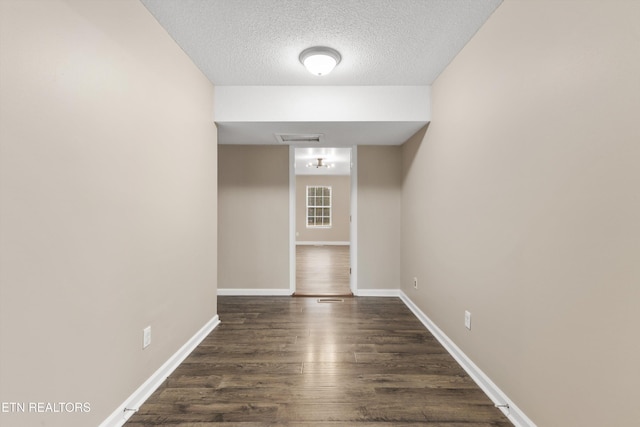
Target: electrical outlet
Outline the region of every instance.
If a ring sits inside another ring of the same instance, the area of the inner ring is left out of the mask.
[[[148,347],[151,343],[151,326],[147,326],[149,327],[144,328],[143,333],[143,349]]]
[[[471,314],[469,311],[465,311],[465,316],[464,320],[465,326],[468,330],[471,330]]]
[[[418,289],[418,281],[417,277],[414,277],[413,280],[413,285],[414,289]]]

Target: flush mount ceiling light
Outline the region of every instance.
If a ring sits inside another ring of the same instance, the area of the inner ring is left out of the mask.
[[[328,47],[319,46],[307,48],[302,52],[299,57],[300,62],[305,66],[310,73],[318,76],[322,76],[330,73],[341,60],[341,54],[336,50]]]
[[[315,163],[315,164],[311,162],[306,165],[306,167],[325,168],[332,168],[336,166],[333,164],[325,164],[324,161],[326,159],[322,158],[317,158],[317,163]]]

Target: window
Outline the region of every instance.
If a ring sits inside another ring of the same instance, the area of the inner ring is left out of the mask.
[[[307,228],[316,228],[318,227],[331,228],[331,186],[306,186],[307,202]]]

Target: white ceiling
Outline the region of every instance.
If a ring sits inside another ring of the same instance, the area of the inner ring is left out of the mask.
[[[215,86],[428,86],[432,83],[500,4],[503,0],[140,0]],[[425,123],[354,122],[344,121],[337,123],[319,122],[295,123],[296,133],[326,133],[333,146],[376,143],[389,144],[402,144]],[[236,143],[275,144],[273,132],[284,132],[282,124],[265,121],[219,123],[218,142],[222,144]],[[330,75],[320,77],[308,73],[297,58],[306,47],[324,45],[337,49],[342,54],[342,61]]]
[[[322,134],[325,144],[319,144],[325,146],[381,145],[401,145],[423,127],[425,123],[415,122],[352,122],[230,122],[218,124],[218,138],[226,144],[239,144],[243,145],[260,144],[277,144],[275,133],[288,134]]]
[[[499,5],[502,0],[140,0],[214,85],[430,85]],[[332,73],[321,78],[307,72],[298,60],[301,50],[315,45],[325,45],[336,49],[342,54],[342,61]]]

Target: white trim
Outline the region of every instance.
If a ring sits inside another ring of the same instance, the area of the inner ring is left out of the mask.
[[[100,425],[100,427],[121,427],[149,397],[201,342],[220,323],[219,316],[216,315],[210,320],[157,370],[135,391],[106,419]],[[134,410],[124,410],[130,408]]]
[[[281,288],[279,289],[234,289],[230,288],[224,289],[217,289],[217,296],[290,296],[294,293],[290,289],[286,288],[286,289]]]
[[[295,244],[301,246],[305,245],[322,246],[327,246],[331,245],[340,246],[349,246],[351,242],[347,241],[296,241]]]
[[[296,195],[295,152],[295,148],[293,144],[289,146],[289,265],[289,290],[290,294],[294,294],[296,287],[296,205]]]
[[[508,405],[508,407],[498,407],[516,427],[536,427],[535,423],[526,416],[507,396],[481,369],[476,365],[472,361],[425,313],[421,311],[415,303],[400,289],[399,296],[405,304],[427,328],[469,375],[493,402],[497,405]]]
[[[350,226],[350,266],[351,270],[350,283],[350,289],[354,295],[358,295],[358,240],[357,229],[358,207],[358,186],[357,149],[357,145],[353,145],[351,151],[351,171],[350,175],[351,179],[350,218],[351,219]]]
[[[358,289],[356,296],[369,297],[400,297],[400,289]]]

